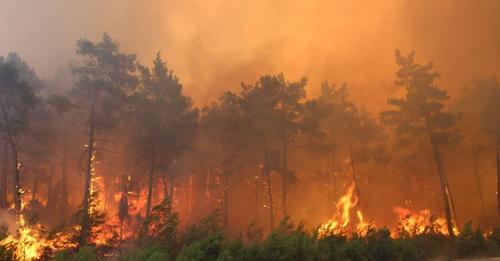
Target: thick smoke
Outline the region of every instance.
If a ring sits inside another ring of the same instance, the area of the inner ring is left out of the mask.
[[[392,55],[397,47],[405,51],[415,50],[422,62],[434,59],[437,70],[443,74],[440,84],[454,94],[473,78],[482,75],[498,74],[500,69],[500,21],[500,2],[495,0],[453,0],[421,1],[403,0],[367,1],[313,0],[309,1],[289,0],[224,1],[186,0],[182,1],[162,0],[134,1],[130,0],[48,1],[27,0],[23,1],[0,0],[0,55],[15,50],[30,63],[44,78],[50,78],[61,67],[74,58],[74,42],[80,38],[97,39],[105,30],[119,41],[125,51],[138,54],[143,63],[149,63],[157,51],[161,51],[184,84],[188,93],[200,105],[217,97],[221,90],[237,89],[241,81],[254,82],[259,75],[282,72],[293,80],[305,75],[310,78],[309,93],[315,94],[321,81],[349,81],[354,99],[376,110],[381,109],[387,97],[396,91],[393,85],[395,66]]]

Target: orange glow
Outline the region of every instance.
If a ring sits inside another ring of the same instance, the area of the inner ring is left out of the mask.
[[[441,234],[448,235],[446,221],[443,217],[439,217],[431,214],[429,210],[425,209],[418,212],[413,212],[408,209],[400,207],[395,207],[393,212],[397,214],[399,220],[397,226],[391,231],[391,235],[395,237],[399,235],[412,236],[429,233],[437,233]],[[459,234],[458,228],[455,226],[453,230],[455,234]]]
[[[346,193],[339,200],[336,205],[337,212],[336,216],[320,226],[318,230],[318,235],[320,238],[325,237],[331,235],[344,235],[350,233],[356,232],[360,234],[365,234],[367,230],[371,224],[365,222],[361,210],[356,210],[356,220],[351,220],[351,213],[352,209],[356,207],[358,200],[357,196],[354,195],[355,187],[355,183],[352,183],[349,187]]]

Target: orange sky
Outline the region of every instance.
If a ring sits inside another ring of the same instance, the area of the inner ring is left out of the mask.
[[[70,1],[64,0],[26,0],[20,1],[0,0],[0,56],[15,50],[22,56],[45,78],[52,76],[59,66],[65,66],[74,56],[74,43],[79,38],[97,39],[105,30],[120,42],[124,51],[138,54],[142,62],[149,63],[158,49],[185,86],[187,92],[199,105],[217,97],[221,90],[237,89],[241,81],[254,82],[259,75],[282,72],[292,81],[304,75],[310,78],[309,92],[314,95],[321,81],[350,82],[352,96],[362,104],[375,109],[381,108],[388,96],[394,94],[394,49],[399,48],[405,53],[411,50],[417,51],[417,60],[423,62],[433,59],[438,70],[443,76],[439,84],[454,94],[472,79],[482,75],[500,74],[500,0],[383,0],[377,1],[343,0],[176,0],[105,0]]]

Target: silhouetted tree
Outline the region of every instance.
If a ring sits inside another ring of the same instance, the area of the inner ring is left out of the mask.
[[[6,58],[0,57],[0,90],[1,128],[7,143],[10,148],[10,152],[12,156],[12,169],[14,169],[13,183],[13,198],[16,212],[21,212],[21,197],[22,191],[20,181],[20,175],[21,163],[19,159],[19,150],[18,141],[19,137],[22,133],[27,131],[29,123],[29,112],[35,106],[38,101],[34,91],[33,86],[29,84],[23,74],[30,70],[22,70],[21,66],[27,66],[17,55],[11,54]]]
[[[399,50],[396,50],[396,62],[398,66],[396,85],[400,87],[405,88],[406,92],[405,96],[401,98],[392,98],[388,99],[388,104],[396,108],[387,111],[381,112],[381,116],[385,123],[395,126],[397,135],[400,141],[423,141],[431,146],[437,172],[439,177],[447,224],[449,235],[454,235],[453,229],[457,222],[453,201],[444,167],[442,147],[447,144],[451,144],[456,141],[460,137],[456,128],[459,115],[445,109],[445,101],[449,99],[446,91],[440,89],[435,85],[434,80],[440,76],[434,69],[432,63],[422,65],[415,63],[414,59],[415,53],[413,52],[406,56],[402,55]]]
[[[241,164],[242,157],[245,150],[248,145],[245,136],[245,131],[241,108],[239,107],[238,98],[234,93],[228,92],[224,92],[219,98],[217,102],[215,102],[203,109],[202,113],[200,130],[203,135],[203,139],[207,144],[209,151],[207,155],[215,161],[220,168],[222,173],[224,185],[223,192],[223,206],[224,210],[223,217],[224,228],[228,231],[229,225],[229,213],[230,177]]]
[[[50,207],[49,203],[56,201],[59,208],[60,217],[64,219],[67,215],[67,210],[69,209],[68,196],[67,156],[68,152],[67,145],[68,128],[65,128],[70,121],[69,118],[70,117],[69,112],[73,107],[68,97],[66,96],[54,94],[48,97],[46,101],[52,109],[52,113],[56,116],[57,120],[56,122],[52,122],[52,124],[59,137],[59,141],[58,145],[61,146],[60,143],[62,143],[62,148],[60,156],[61,160],[60,190],[57,198],[53,195],[52,186],[52,177],[50,179],[48,186],[48,191],[47,204]],[[55,169],[54,163],[56,157],[53,152],[51,161],[50,174],[52,176]]]
[[[300,125],[299,120],[299,114],[303,107],[302,99],[305,97],[305,86],[308,81],[304,78],[297,82],[287,82],[282,74],[274,76],[263,76],[253,85],[242,85],[241,99],[240,103],[242,108],[245,121],[249,130],[250,139],[254,141],[254,148],[263,152],[264,160],[263,169],[263,173],[267,180],[267,190],[270,214],[270,227],[274,228],[274,205],[272,195],[272,187],[270,175],[271,171],[281,171],[283,183],[283,199],[282,203],[283,209],[283,214],[286,215],[286,208],[288,177],[291,172],[288,168],[287,161],[289,146],[292,141],[294,136],[298,133]],[[279,152],[281,149],[281,164],[279,164]]]
[[[117,110],[122,104],[127,90],[132,90],[136,84],[136,79],[132,74],[136,68],[135,61],[137,56],[133,55],[121,53],[118,45],[108,34],[104,34],[100,42],[95,43],[84,39],[78,41],[76,50],[77,54],[81,56],[82,60],[79,64],[73,67],[73,74],[78,76],[78,81],[72,93],[74,97],[82,103],[82,107],[88,109],[87,134],[85,173],[84,192],[82,207],[83,211],[81,227],[80,246],[86,245],[89,236],[91,223],[90,216],[90,209],[92,180],[96,147],[95,145],[98,132],[114,126],[113,116]]]
[[[484,202],[479,174],[478,157],[481,147],[489,147],[488,144],[493,144],[495,154],[495,158],[497,179],[497,191],[500,191],[500,85],[495,77],[476,81],[471,88],[465,90],[463,96],[458,102],[458,106],[464,114],[466,128],[472,151],[474,168],[476,179],[482,206],[484,209]],[[497,193],[498,214],[500,218],[500,193]]]
[[[140,80],[140,87],[134,94],[132,98],[133,99],[135,114],[135,137],[137,142],[146,152],[149,157],[150,164],[148,178],[148,195],[146,207],[146,217],[149,217],[152,201],[153,185],[157,162],[162,159],[166,162],[174,162],[180,153],[189,146],[193,138],[197,123],[197,110],[193,109],[191,100],[183,94],[182,87],[177,77],[167,67],[158,53],[152,69],[143,66],[139,66],[141,75]],[[171,172],[170,183],[173,184],[173,174]],[[172,191],[170,191],[170,198],[172,195]]]
[[[302,116],[304,108],[304,100],[306,96],[306,92],[305,88],[307,84],[307,79],[303,77],[300,81],[294,82],[289,82],[282,79],[281,92],[279,93],[277,107],[275,108],[278,112],[278,117],[277,121],[279,133],[281,140],[281,166],[280,170],[282,178],[282,216],[286,217],[288,213],[287,210],[287,202],[288,184],[293,175],[293,171],[288,166],[288,156],[290,148],[303,124],[302,120]]]
[[[383,129],[377,122],[366,110],[358,108],[355,103],[349,100],[348,93],[347,84],[343,84],[339,87],[324,81],[321,86],[319,97],[307,102],[305,119],[307,127],[315,126],[312,130],[320,133],[308,133],[312,136],[310,149],[326,154],[330,157],[335,199],[336,197],[336,178],[338,170],[338,166],[337,159],[341,149],[347,150],[350,160],[350,165],[352,177],[355,184],[355,192],[357,197],[360,198],[359,179],[357,173],[356,162],[365,162],[370,159],[374,159],[378,162],[387,160],[387,155],[385,152],[385,133]]]

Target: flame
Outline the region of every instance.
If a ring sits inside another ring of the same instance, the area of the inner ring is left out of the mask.
[[[355,188],[355,183],[353,182],[349,187],[346,193],[339,200],[336,205],[337,212],[336,216],[320,226],[318,230],[318,237],[322,238],[330,235],[334,235],[345,234],[349,232],[356,232],[359,234],[365,234],[371,224],[364,221],[363,215],[361,211],[359,210],[356,211],[357,224],[353,227],[350,226],[351,222],[351,210],[356,206],[358,202],[358,197],[354,194]]]
[[[42,254],[45,244],[45,240],[41,236],[42,228],[40,224],[36,224],[32,226],[26,224],[25,220],[23,215],[19,215],[17,223],[19,226],[16,236],[10,235],[1,241],[0,240],[0,245],[14,249],[13,254],[15,259],[23,261],[33,260],[37,260]]]
[[[50,240],[47,240],[45,246],[49,249],[54,253],[61,250],[68,249],[75,249],[79,246],[78,245],[75,239],[76,235],[78,235],[81,229],[80,225],[74,225],[74,226],[69,228],[69,229],[55,233]]]
[[[394,211],[398,216],[399,220],[397,226],[391,232],[391,236],[395,237],[399,235],[414,236],[429,233],[437,233],[441,234],[448,235],[447,224],[445,218],[433,215],[431,213],[429,210],[425,209],[418,212],[413,212],[406,208],[399,207],[395,207]],[[458,227],[454,226],[453,230],[455,234],[459,233]]]
[[[362,235],[366,235],[367,234],[369,229],[372,227],[372,224],[373,223],[364,221],[363,215],[361,211],[359,210],[355,213],[357,213],[358,222],[357,226],[357,230],[358,234]]]

